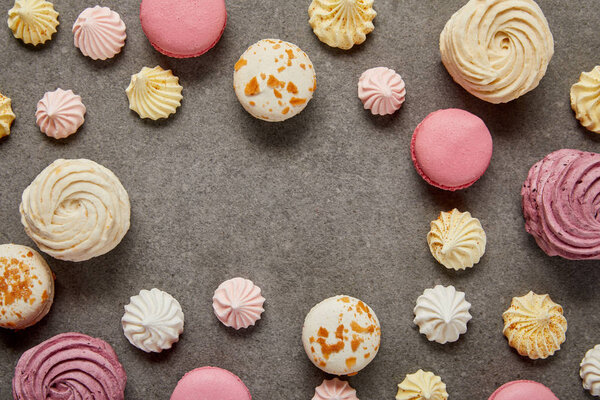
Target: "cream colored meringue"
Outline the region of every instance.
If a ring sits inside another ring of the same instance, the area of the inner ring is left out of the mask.
[[[538,295],[530,291],[527,295],[513,298],[510,308],[503,313],[504,325],[503,333],[507,338],[510,346],[516,349],[520,355],[527,356],[532,359],[544,359],[552,355],[559,349],[561,344],[566,340],[567,322],[564,316],[562,307],[552,301],[548,294]]]
[[[366,39],[366,35],[370,33],[374,30],[373,20],[377,14],[373,8],[374,0],[313,0],[308,11],[310,17],[309,22],[316,36],[324,43],[332,47],[337,47],[345,50],[349,49],[355,45],[362,44]]]
[[[216,290],[213,297],[213,306],[214,312],[218,319],[226,326],[236,329],[247,328],[255,324],[260,318],[264,310],[263,306],[265,299],[261,294],[261,289],[250,280],[238,277],[223,282]]]
[[[65,138],[75,133],[84,122],[84,117],[86,109],[80,96],[74,94],[72,90],[64,90],[59,88],[54,91],[45,93],[42,99],[38,102],[36,114],[36,122],[42,132],[48,136],[57,139]]]
[[[440,377],[430,372],[426,372],[420,369],[416,373],[407,375],[403,382],[398,385],[398,391],[396,396],[396,400],[445,400],[449,397],[446,390],[446,386],[442,381]]]
[[[338,378],[334,378],[330,380],[324,380],[320,386],[316,387],[315,394],[311,400],[359,400],[356,394],[356,390],[351,387],[347,381],[343,381]]]
[[[15,118],[15,114],[13,113],[11,103],[11,99],[5,96],[0,93],[0,139],[6,136],[10,135],[10,131],[11,125]]]
[[[438,285],[431,289],[426,289],[422,295],[418,297],[414,311],[415,316],[414,322],[419,328],[420,333],[426,335],[427,339],[442,344],[449,342],[454,342],[458,340],[460,335],[466,333],[467,329],[467,323],[473,318],[469,312],[471,304],[465,300],[465,293],[458,291],[452,286],[445,287]]]
[[[44,43],[49,40],[56,31],[56,27],[59,25],[58,14],[54,9],[53,3],[45,0],[16,0],[13,7],[8,13],[8,26],[12,31],[15,38],[21,39],[24,43],[36,45]]]
[[[595,347],[587,352],[580,365],[580,377],[581,377],[584,389],[588,390],[592,396],[600,396],[600,345],[596,345]]]
[[[55,258],[68,261],[83,261],[105,254],[117,246],[128,231],[130,224],[130,205],[128,195],[121,183],[112,171],[93,161],[85,159],[66,160],[58,159],[43,170],[23,192],[20,206],[21,220],[27,234],[38,246],[41,250]]]
[[[138,74],[132,75],[130,84],[126,90],[130,105],[130,109],[138,113],[141,118],[148,118],[154,120],[166,118],[175,113],[177,108],[181,105],[183,87],[179,83],[179,78],[173,75],[172,70],[164,70],[159,66],[152,68],[144,67]]]
[[[440,50],[443,64],[456,82],[473,95],[491,103],[505,103],[515,99],[536,88],[544,75],[554,52],[554,41],[544,14],[535,1],[531,0],[471,0],[454,14],[447,23],[440,37]]]
[[[361,76],[358,85],[358,95],[363,104],[365,109],[371,110],[372,114],[377,115],[387,115],[392,114],[400,109],[405,100],[406,93],[405,84],[401,76],[391,69],[384,67],[377,67],[366,70]]]
[[[121,320],[125,336],[132,345],[146,352],[159,352],[171,348],[173,344],[177,342],[184,329],[184,315],[179,302],[169,294],[156,288],[149,290],[141,290],[139,294],[130,298],[130,303],[125,306],[125,312]]]
[[[596,66],[591,72],[582,72],[578,82],[572,86],[570,92],[571,106],[581,124],[589,130],[596,133],[600,133],[600,66]]]
[[[486,236],[479,220],[472,217],[469,212],[460,213],[456,208],[449,212],[441,212],[437,220],[431,222],[431,229],[427,236],[427,239],[431,253],[437,261],[448,269],[461,270],[473,267],[474,264],[478,263],[485,252],[486,242]]]
[[[113,57],[120,52],[125,43],[126,35],[126,27],[119,14],[106,7],[96,6],[92,8],[88,8],[81,12],[74,24],[72,30],[74,37],[74,43],[75,47],[79,48],[83,55],[87,56],[95,60],[105,60]]]

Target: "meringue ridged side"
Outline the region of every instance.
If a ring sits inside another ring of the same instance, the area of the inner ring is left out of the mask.
[[[324,380],[320,386],[316,387],[314,396],[313,396],[312,400],[359,400],[356,394],[356,390],[351,387],[347,381],[343,381],[338,378],[334,378],[330,380]]]
[[[144,67],[139,73],[132,76],[130,84],[126,91],[130,105],[130,109],[138,113],[141,118],[148,118],[154,120],[164,118],[168,118],[171,114],[175,113],[177,108],[181,105],[182,95],[182,87],[179,83],[179,78],[173,75],[172,70],[164,70],[159,66],[152,68]]]
[[[359,80],[358,87],[358,95],[363,104],[365,109],[371,110],[372,114],[377,115],[390,115],[400,109],[405,100],[406,93],[405,84],[401,76],[391,69],[384,67],[378,67],[369,69],[362,74]]]
[[[396,400],[446,400],[449,396],[446,390],[446,386],[442,381],[440,377],[430,372],[426,372],[420,369],[416,373],[407,375],[403,382],[398,385],[398,391],[396,396]]]
[[[64,90],[59,88],[53,92],[49,92],[45,93],[42,99],[38,102],[36,114],[36,122],[42,132],[48,136],[57,139],[65,138],[75,133],[84,122],[84,118],[86,111],[85,107],[80,96],[74,94],[72,90]]]
[[[584,389],[588,390],[592,396],[600,396],[600,344],[587,352],[580,365],[580,375]]]
[[[45,0],[16,0],[13,7],[8,13],[8,26],[12,31],[15,38],[21,39],[24,43],[36,45],[42,44],[51,39],[52,35],[56,32],[59,24],[58,17],[59,13],[55,11],[53,4]]]
[[[87,56],[95,60],[105,60],[113,57],[120,52],[125,43],[126,35],[126,27],[119,14],[106,7],[96,6],[92,8],[88,8],[81,12],[73,26],[72,31],[74,35],[74,43],[75,47],[79,48],[83,55]]]
[[[12,123],[16,117],[12,110],[11,99],[1,94],[0,95],[0,139],[6,136],[10,135],[10,129]]]
[[[236,329],[247,328],[255,324],[260,318],[264,310],[263,306],[265,299],[261,294],[261,289],[250,280],[238,277],[223,282],[216,290],[213,297],[213,308],[216,316],[224,325]]]
[[[570,96],[571,106],[582,126],[595,133],[600,133],[600,66],[596,66],[592,71],[581,73],[579,81],[571,87]]]

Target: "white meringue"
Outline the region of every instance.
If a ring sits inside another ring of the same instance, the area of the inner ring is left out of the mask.
[[[182,87],[179,83],[179,78],[173,75],[172,70],[164,70],[159,65],[153,68],[143,67],[138,74],[132,75],[130,84],[126,90],[130,105],[130,109],[136,112],[142,118],[148,118],[153,120],[157,120],[163,118],[168,118],[171,114],[175,113],[177,108],[181,105],[182,95]]]
[[[426,372],[420,369],[415,373],[407,375],[403,382],[398,385],[398,391],[396,396],[396,400],[446,400],[449,396],[446,390],[446,386],[442,381],[440,377],[430,372]]]
[[[119,14],[106,7],[96,6],[92,8],[88,8],[81,12],[73,26],[72,31],[74,35],[74,45],[81,50],[82,54],[96,60],[105,60],[113,57],[120,52],[125,43],[126,35],[126,27]]]
[[[570,92],[571,106],[582,126],[595,133],[600,133],[600,66],[596,66],[591,72],[582,72],[579,81],[572,86]]]
[[[52,35],[58,30],[56,28],[59,24],[58,17],[59,13],[55,11],[52,3],[45,0],[16,0],[13,7],[8,13],[8,26],[12,31],[15,38],[21,39],[24,43],[36,45],[42,44],[51,39]]]
[[[358,85],[358,95],[363,104],[365,109],[371,110],[372,114],[377,115],[388,115],[393,113],[400,109],[405,100],[406,93],[405,84],[401,76],[391,69],[384,67],[377,67],[366,70],[361,76]]]
[[[15,114],[13,113],[11,103],[11,99],[1,94],[0,95],[0,138],[10,135],[10,131],[11,125],[15,118]]]
[[[414,322],[419,328],[420,333],[426,335],[427,339],[442,344],[449,342],[454,342],[458,340],[460,335],[466,333],[467,329],[467,323],[473,318],[469,312],[471,304],[465,300],[465,293],[456,290],[453,286],[446,287],[438,285],[431,289],[426,289],[422,295],[418,297],[414,313],[415,315]]]
[[[592,396],[600,396],[600,344],[587,352],[580,365],[580,375],[584,389],[588,390]]]
[[[156,288],[149,290],[141,290],[139,294],[130,298],[130,303],[125,306],[125,312],[121,320],[124,334],[132,345],[146,352],[160,352],[166,349],[170,349],[178,340],[184,329],[184,316],[180,303],[169,294]]]
[[[261,289],[250,280],[238,277],[223,282],[216,290],[213,297],[213,306],[214,312],[218,319],[225,325],[236,329],[247,328],[257,322],[264,311],[263,305],[266,299],[261,295]]]
[[[72,90],[64,90],[59,88],[54,91],[45,93],[42,99],[38,102],[36,114],[36,122],[42,132],[48,136],[57,139],[65,138],[75,133],[84,122],[84,118],[86,111],[85,107],[80,96],[74,94]]]
[[[315,388],[315,393],[312,400],[359,400],[356,394],[356,390],[351,387],[347,381],[343,381],[338,378],[334,378],[330,380],[324,380],[321,385]]]

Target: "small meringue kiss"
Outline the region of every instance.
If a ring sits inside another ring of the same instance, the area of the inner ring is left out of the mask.
[[[74,94],[72,90],[65,90],[58,88],[56,91],[45,93],[42,99],[38,102],[36,114],[36,122],[42,132],[48,136],[57,139],[65,138],[75,133],[84,122],[84,117],[86,109],[80,96]]]
[[[72,31],[74,35],[74,43],[75,47],[79,48],[83,55],[87,56],[95,60],[105,60],[113,57],[120,52],[125,43],[126,35],[126,27],[119,14],[106,7],[96,6],[92,8],[88,8],[81,12],[73,26]]]
[[[257,322],[260,318],[264,310],[263,306],[265,299],[261,294],[261,289],[248,279],[238,277],[223,282],[216,290],[213,297],[213,308],[216,316],[224,325],[236,329],[247,328]]]
[[[365,109],[370,110],[373,115],[390,115],[400,109],[405,100],[406,93],[405,84],[401,76],[391,69],[384,67],[377,67],[366,70],[361,76],[358,83],[358,96],[363,103]]]

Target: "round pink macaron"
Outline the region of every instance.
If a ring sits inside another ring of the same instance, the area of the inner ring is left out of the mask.
[[[499,388],[490,396],[488,400],[559,400],[549,388],[538,382],[523,380],[513,381],[505,384]]]
[[[153,46],[160,52],[171,57],[182,58],[196,57],[203,54],[216,45],[222,35],[225,28],[227,17],[225,0],[142,0],[140,8],[140,18],[142,29]]]
[[[169,400],[251,400],[251,396],[249,391],[240,378],[227,370],[215,367],[201,367],[188,372],[184,376],[178,383]]]
[[[411,156],[417,172],[430,184],[439,188],[452,191],[467,188],[477,181],[484,173],[488,167],[491,160],[493,145],[491,135],[484,122],[478,117],[466,111],[459,109],[442,109],[429,114],[417,127],[414,132],[411,143]]]

